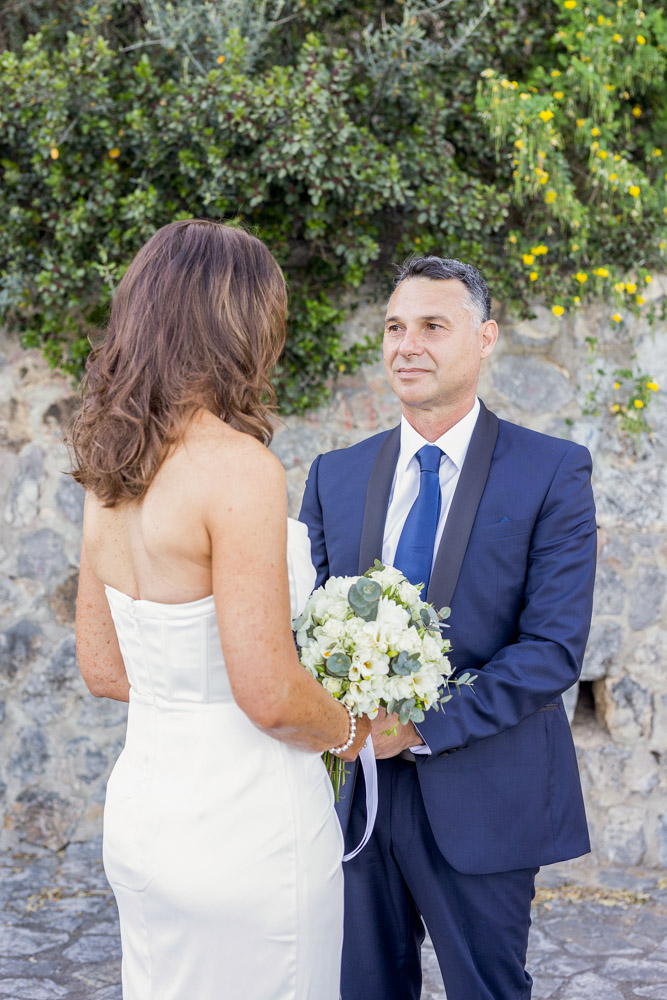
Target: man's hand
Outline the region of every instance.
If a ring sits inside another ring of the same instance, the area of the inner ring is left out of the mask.
[[[412,722],[401,724],[396,713],[387,716],[385,708],[381,708],[371,725],[371,732],[376,759],[384,759],[396,756],[406,749],[423,744],[423,740],[417,733]],[[395,730],[397,735],[386,735],[387,731]]]

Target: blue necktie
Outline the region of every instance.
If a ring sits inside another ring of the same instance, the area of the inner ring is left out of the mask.
[[[418,451],[416,456],[420,465],[420,486],[419,493],[408,514],[401,533],[396,551],[395,566],[402,571],[409,581],[414,584],[424,583],[421,599],[425,599],[431,572],[436,533],[441,505],[441,494],[439,474],[440,461],[443,453],[436,445],[425,445]]]

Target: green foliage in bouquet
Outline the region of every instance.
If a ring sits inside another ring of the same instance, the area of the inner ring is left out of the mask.
[[[285,270],[291,289],[290,333],[277,378],[283,412],[300,412],[322,400],[335,377],[375,356],[377,330],[352,347],[341,338],[342,302],[351,303],[361,282],[387,294],[393,262],[413,252],[459,256],[481,266],[497,298],[525,315],[538,295],[561,316],[593,297],[607,300],[613,313],[652,309],[648,280],[665,255],[665,170],[667,25],[661,8],[638,0],[557,0],[406,0],[392,4],[373,0],[182,0],[95,0],[8,0],[0,14],[0,319],[22,332],[26,346],[40,346],[52,364],[76,375],[82,371],[92,332],[104,323],[111,294],[134,253],[158,227],[176,218],[204,216],[242,223],[267,242]]]

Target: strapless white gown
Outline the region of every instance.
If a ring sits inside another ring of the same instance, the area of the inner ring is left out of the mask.
[[[123,1000],[338,1000],[342,923],[342,835],[334,813],[332,789],[320,756],[281,743],[256,728],[234,701],[224,665],[212,596],[186,604],[170,605],[135,599],[107,587],[107,595],[131,686],[126,744],[109,779],[104,818],[104,866],[118,903],[123,953]],[[300,611],[315,581],[305,526],[289,521],[288,560],[293,612]]]

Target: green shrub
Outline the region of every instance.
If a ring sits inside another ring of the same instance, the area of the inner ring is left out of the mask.
[[[291,290],[290,334],[277,377],[283,411],[297,413],[318,402],[340,371],[351,371],[374,354],[376,331],[354,348],[342,346],[340,295],[365,283],[387,293],[393,261],[413,252],[459,256],[479,265],[497,297],[525,314],[536,292],[564,311],[589,296],[608,296],[611,311],[642,308],[637,290],[664,257],[665,100],[665,21],[656,7],[644,14],[638,1],[619,0],[607,24],[608,3],[458,0],[381,3],[376,0],[228,0],[216,3],[101,0],[61,5],[54,0],[8,4],[1,19],[0,200],[0,317],[22,331],[27,346],[40,345],[52,363],[77,374],[85,361],[90,331],[104,322],[111,292],[134,253],[156,228],[176,218],[196,216],[241,220],[271,247],[286,272]],[[619,59],[607,57],[619,45]]]

